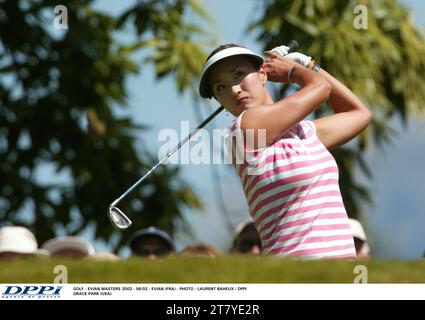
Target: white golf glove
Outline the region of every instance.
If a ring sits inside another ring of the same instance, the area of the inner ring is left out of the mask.
[[[299,52],[293,52],[288,54],[288,49],[290,48],[284,45],[282,45],[272,49],[271,51],[276,53],[282,56],[295,62],[300,64],[304,67],[307,67],[312,59],[312,57],[306,55]]]
[[[285,46],[286,45],[282,45],[277,47],[276,47],[271,50],[271,51],[276,53],[282,56],[284,56],[288,54],[289,47]]]

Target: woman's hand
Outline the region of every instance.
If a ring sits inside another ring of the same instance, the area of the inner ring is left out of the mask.
[[[288,83],[288,74],[289,70],[294,63],[294,62],[274,52],[266,51],[265,54],[267,56],[264,63],[263,62],[263,67],[267,74],[268,80],[276,82]]]
[[[285,46],[286,45],[282,45],[277,47],[276,47],[271,50],[270,51],[277,54],[281,56],[285,56],[285,58],[302,65],[304,67],[309,67],[310,64],[312,60],[312,57],[306,55],[300,52],[296,52],[288,53],[289,47]]]

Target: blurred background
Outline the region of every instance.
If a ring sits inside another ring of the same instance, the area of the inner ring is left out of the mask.
[[[158,161],[158,151],[164,143],[158,139],[161,130],[172,129],[180,133],[182,121],[189,121],[191,131],[219,105],[214,101],[207,101],[197,96],[198,78],[207,54],[219,44],[234,43],[246,46],[259,53],[295,39],[300,43],[299,51],[314,57],[322,66],[352,89],[369,107],[374,115],[373,123],[360,137],[334,152],[340,168],[340,183],[348,215],[362,221],[374,256],[379,258],[420,259],[425,251],[425,138],[425,59],[425,2],[418,0],[383,0],[369,1],[329,0],[323,1],[255,0],[178,0],[156,1],[151,0],[45,1],[0,0],[0,225],[24,225],[32,230],[40,243],[59,235],[78,235],[92,242],[97,251],[114,251],[125,257],[129,255],[128,239],[136,230],[152,225],[162,227],[173,234],[180,249],[196,241],[210,242],[225,252],[230,248],[235,226],[249,215],[239,180],[232,166],[220,164],[186,164],[161,166],[151,177],[119,205],[133,221],[133,227],[123,232],[115,231],[106,216],[107,206]],[[54,8],[60,4],[67,9],[67,29],[56,29]],[[234,119],[223,112],[207,127],[210,132],[215,128],[225,129]],[[278,98],[296,88],[270,84],[270,88]],[[356,28],[354,22],[364,11],[368,15],[361,28]],[[329,112],[324,105],[311,117],[318,117]],[[210,145],[211,150],[221,151],[219,145]]]

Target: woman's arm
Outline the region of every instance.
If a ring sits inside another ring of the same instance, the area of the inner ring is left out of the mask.
[[[305,68],[296,63],[291,73],[291,80],[301,86],[301,89],[292,95],[284,98],[270,105],[263,105],[247,110],[242,118],[241,125],[242,130],[246,133],[248,129],[253,129],[254,149],[265,147],[258,141],[258,129],[265,129],[266,139],[266,145],[270,144],[316,109],[322,103],[328,99],[330,95],[331,87],[328,81],[317,73]],[[294,62],[273,54],[267,54],[271,58],[263,64],[263,68],[267,73],[268,79],[272,81],[288,82],[288,72]]]
[[[319,73],[331,86],[331,91],[329,101],[335,112],[335,114],[314,120],[318,137],[327,148],[332,148],[344,144],[356,136],[368,126],[372,118],[371,112],[367,108],[354,93],[338,80],[324,70],[320,69]]]

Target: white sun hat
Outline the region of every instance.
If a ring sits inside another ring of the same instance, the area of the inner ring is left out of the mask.
[[[96,253],[89,255],[84,258],[85,259],[93,261],[120,261],[121,259],[121,258],[113,253],[109,252],[96,252]]]
[[[201,79],[199,87],[199,91],[200,95],[204,98],[212,98],[213,95],[209,87],[208,80],[209,73],[213,65],[222,60],[229,57],[233,56],[242,55],[246,55],[252,57],[258,64],[262,64],[264,61],[263,57],[246,48],[237,46],[238,47],[230,47],[222,50],[216,53],[209,58],[206,62],[203,69],[203,73]]]
[[[18,226],[8,226],[0,228],[0,253],[9,252],[13,253],[39,255],[44,256],[49,254],[46,250],[38,249],[38,244],[36,239],[33,233],[28,229],[24,227]]]
[[[42,245],[42,248],[50,252],[51,255],[55,255],[58,252],[64,250],[71,250],[80,252],[84,256],[89,256],[95,253],[94,248],[91,243],[86,240],[79,237],[71,236],[65,236],[63,237],[59,237],[51,239],[46,242]]]

